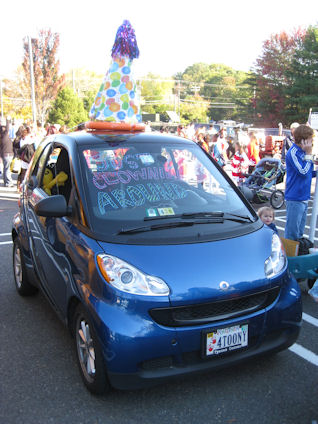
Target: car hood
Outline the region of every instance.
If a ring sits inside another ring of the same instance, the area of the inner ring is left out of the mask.
[[[271,255],[271,243],[273,232],[264,227],[259,230],[244,236],[224,240],[202,243],[152,246],[112,244],[103,242],[99,242],[105,253],[113,255],[131,264],[140,270],[147,274],[159,277],[167,283],[170,289],[170,301],[173,306],[189,303],[195,303],[201,301],[234,297],[267,289],[272,286],[273,281],[266,278],[264,268],[265,260]],[[228,283],[228,288],[224,291],[224,281]]]

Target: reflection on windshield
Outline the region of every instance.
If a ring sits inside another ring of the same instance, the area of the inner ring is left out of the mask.
[[[154,146],[149,143],[128,146],[126,143],[124,148],[113,148],[109,146],[83,150],[83,155],[85,159],[87,189],[94,216],[99,219],[119,220],[123,222],[130,222],[143,221],[145,217],[170,216],[200,211],[216,211],[249,214],[243,203],[229,184],[201,150],[195,145],[187,147],[165,145],[158,142]]]

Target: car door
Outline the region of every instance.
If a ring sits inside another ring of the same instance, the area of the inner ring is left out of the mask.
[[[73,237],[70,234],[72,226],[72,218],[68,217],[59,218],[38,216],[35,212],[35,207],[39,201],[49,196],[60,194],[64,195],[68,203],[72,188],[72,184],[68,151],[64,146],[53,144],[48,147],[39,160],[39,165],[34,168],[34,172],[29,177],[29,182],[26,186],[26,200],[27,218],[35,265],[45,292],[60,313],[65,316],[67,300],[67,291],[71,278],[71,265],[66,253],[67,245]]]

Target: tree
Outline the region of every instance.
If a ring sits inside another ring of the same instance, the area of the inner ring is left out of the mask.
[[[288,100],[286,112],[290,122],[295,121],[302,122],[306,122],[310,107],[318,108],[318,26],[314,27],[310,26],[307,30],[306,34],[302,40],[294,54],[291,65],[286,71],[286,75],[290,83],[286,88],[286,97]]]
[[[180,114],[182,122],[188,123],[196,121],[202,123],[208,121],[207,113],[209,105],[210,104],[198,95],[194,96],[196,97],[189,96],[182,100],[180,104]]]
[[[33,38],[31,41],[33,57],[34,78],[35,92],[35,99],[37,111],[37,115],[40,121],[44,123],[46,119],[47,113],[58,92],[64,85],[64,76],[59,76],[59,62],[56,58],[57,51],[59,46],[59,35],[56,33],[52,33],[51,30],[41,30],[39,33],[39,38]],[[30,87],[30,56],[28,40],[24,39],[24,53],[23,68],[25,76],[24,81],[27,86]]]
[[[161,76],[150,73],[148,73],[145,77],[141,78],[141,93],[142,111],[148,113],[162,113],[173,108],[174,100],[173,91],[174,83],[171,79],[169,80],[165,79]]]
[[[8,79],[4,80],[5,86],[4,92],[7,97],[8,95],[8,103],[5,103],[6,110],[6,114],[10,115],[14,118],[22,119],[25,122],[32,119],[32,112],[30,94],[30,84],[27,85],[25,82],[25,74],[21,65],[16,71],[14,79]]]
[[[248,75],[244,72],[235,70],[223,64],[214,64],[196,63],[187,68],[182,75],[182,80],[187,82],[187,87],[183,95],[190,95],[194,96],[199,95],[204,101],[209,103],[209,107],[207,111],[207,115],[215,120],[230,118],[240,118],[241,107],[247,102],[252,94],[250,86],[243,86],[244,81]]]
[[[286,88],[290,85],[291,81],[287,74],[290,68],[296,51],[304,36],[304,31],[298,30],[291,35],[284,32],[272,35],[269,40],[266,40],[263,44],[263,51],[260,57],[257,58],[254,71],[256,75],[255,81],[256,99],[255,107],[258,114],[261,118],[261,123],[265,126],[272,127],[277,126],[279,122],[286,124],[288,120],[286,116]]]
[[[64,89],[60,90],[53,104],[52,108],[49,113],[49,122],[67,126],[68,128],[72,128],[79,124],[88,120],[88,113],[85,111],[83,103],[73,91],[70,87],[65,87]]]

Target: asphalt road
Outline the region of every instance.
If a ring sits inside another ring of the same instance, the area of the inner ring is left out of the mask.
[[[212,372],[182,380],[176,380],[147,390],[129,391],[114,391],[102,397],[94,397],[85,389],[76,366],[73,340],[41,293],[34,297],[22,298],[15,292],[12,269],[12,245],[10,235],[12,217],[17,210],[17,200],[0,190],[0,353],[0,424],[7,424],[76,424],[186,423],[265,424],[318,424],[318,305],[303,291],[304,320],[302,330],[296,345],[306,349],[287,350],[276,355],[257,359],[222,371]],[[278,213],[277,225],[283,228],[284,210]]]

